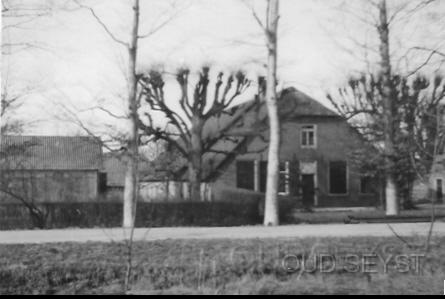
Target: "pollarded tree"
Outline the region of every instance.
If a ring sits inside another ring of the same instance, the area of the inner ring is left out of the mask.
[[[384,121],[385,101],[384,103],[383,86],[384,82],[380,76],[376,77],[372,75],[363,75],[357,78],[350,79],[348,85],[339,89],[335,95],[329,93],[328,98],[336,110],[371,143],[375,145],[376,151],[371,152],[365,151],[352,153],[355,162],[361,167],[363,172],[370,175],[383,174],[388,170],[384,160],[390,159],[391,167],[398,193],[398,197],[403,199],[404,208],[409,208],[412,204],[411,200],[413,184],[417,178],[427,176],[431,170],[434,160],[443,148],[443,129],[440,118],[441,113],[441,102],[445,97],[445,81],[442,76],[436,75],[430,80],[423,76],[410,78],[394,75],[390,79],[393,90],[391,95],[394,105],[392,109],[393,121],[392,131],[393,149],[392,155],[388,157],[384,147],[386,125]]]
[[[249,87],[251,83],[243,72],[239,72],[224,79],[224,75],[221,71],[217,76],[213,92],[210,89],[209,67],[203,67],[192,92],[189,91],[190,70],[186,69],[179,70],[176,75],[176,80],[180,87],[181,95],[178,103],[179,111],[168,104],[173,102],[166,98],[164,91],[165,84],[162,73],[158,71],[150,71],[138,77],[141,88],[141,100],[151,109],[139,121],[139,127],[145,136],[158,140],[164,140],[179,152],[187,160],[188,172],[188,179],[190,186],[190,200],[201,200],[201,182],[203,178],[203,156],[207,153],[229,154],[216,149],[215,145],[221,140],[227,137],[226,134],[240,118],[235,116],[226,124],[216,132],[209,134],[204,130],[211,120],[218,119],[221,115],[231,113],[227,110]],[[154,125],[152,114],[158,112],[166,119],[168,125],[163,127]]]
[[[392,170],[396,162],[391,158],[397,155],[395,145],[397,141],[394,133],[397,115],[391,113],[398,109],[394,96],[397,92],[397,86],[393,85],[393,78],[401,75],[408,77],[415,75],[421,70],[441,65],[445,56],[442,50],[444,46],[439,43],[443,38],[443,30],[437,29],[444,25],[433,19],[440,20],[442,12],[438,9],[441,5],[440,1],[434,0],[400,1],[371,0],[362,2],[352,1],[339,1],[341,11],[351,18],[359,22],[358,26],[347,24],[348,32],[352,27],[348,40],[352,43],[345,49],[354,56],[364,51],[363,67],[367,68],[369,72],[377,73],[381,83],[381,95],[383,102],[381,123],[386,126],[382,133],[386,137],[382,141],[382,147],[386,151],[384,163],[386,167],[385,171],[386,183],[385,193],[386,197],[386,214],[395,216],[399,211],[397,196],[400,190],[397,190],[396,177]],[[416,29],[425,28],[430,33],[416,36]],[[351,33],[358,28],[365,31]],[[411,36],[407,36],[406,32],[410,29]],[[419,24],[415,29],[414,24]]]

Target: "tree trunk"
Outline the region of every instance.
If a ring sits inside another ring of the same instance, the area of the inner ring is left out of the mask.
[[[270,136],[268,156],[267,178],[265,202],[264,221],[264,225],[271,226],[279,225],[278,189],[279,171],[279,158],[280,136],[280,128],[278,111],[276,87],[277,77],[277,35],[279,12],[279,0],[268,0],[267,19],[268,21],[266,34],[267,34],[268,61],[267,70],[267,78],[266,101],[269,123]]]
[[[188,169],[189,177],[189,182],[190,186],[189,191],[190,201],[201,201],[201,186],[202,164],[202,154],[203,150],[202,141],[202,137],[203,121],[198,118],[192,119],[191,138],[191,149],[189,157],[189,171]]]
[[[129,58],[128,83],[129,89],[129,96],[128,100],[129,110],[129,125],[130,129],[127,147],[127,169],[125,178],[124,195],[123,220],[123,227],[129,228],[134,225],[135,211],[138,194],[138,177],[137,173],[138,155],[138,136],[137,121],[138,117],[137,112],[137,83],[136,72],[137,52],[138,40],[139,18],[139,0],[134,0],[133,10],[134,14],[131,41],[128,48]]]
[[[385,141],[386,173],[386,185],[385,189],[386,207],[386,215],[397,215],[399,212],[399,206],[397,196],[397,192],[396,181],[394,177],[393,166],[394,141],[393,100],[393,87],[391,73],[389,29],[386,0],[380,0],[379,7],[380,23],[378,28],[380,41],[381,73],[383,84],[384,115],[385,125],[384,131]]]

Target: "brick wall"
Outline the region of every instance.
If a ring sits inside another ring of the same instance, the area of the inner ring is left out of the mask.
[[[318,189],[317,191],[319,206],[365,206],[377,204],[378,200],[378,194],[377,189],[371,194],[360,194],[360,182],[361,176],[359,172],[350,160],[350,156],[355,149],[359,149],[365,146],[359,135],[344,121],[338,118],[330,117],[304,117],[282,124],[282,141],[280,153],[280,161],[287,161],[312,162],[317,162],[317,177]],[[329,161],[348,161],[348,193],[344,195],[329,195]],[[230,189],[236,188],[236,163],[232,162],[212,185],[215,190]],[[257,138],[247,147],[247,154],[239,155],[235,160],[267,160],[267,150],[260,153],[252,153],[265,147],[265,143],[261,138]],[[301,147],[301,127],[308,124],[312,125],[316,125],[317,137],[317,147],[313,149],[305,149]],[[269,132],[265,131],[263,136],[267,138]]]

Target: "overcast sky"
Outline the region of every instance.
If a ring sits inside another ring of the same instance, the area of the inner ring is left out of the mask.
[[[39,120],[26,130],[28,134],[59,135],[82,133],[80,129],[70,124],[56,120],[58,114],[63,119],[59,104],[67,107],[78,114],[85,123],[96,127],[98,123],[116,125],[116,121],[97,111],[81,112],[98,105],[105,105],[117,114],[125,110],[126,87],[125,82],[126,52],[109,37],[87,10],[56,11],[52,16],[39,19],[18,29],[3,31],[2,41],[31,41],[40,47],[3,56],[2,63],[2,84],[7,77],[11,91],[31,90],[26,103],[19,111],[18,116],[32,121]],[[246,70],[252,79],[262,74],[265,50],[262,33],[248,6],[252,3],[259,16],[264,16],[264,1],[218,0],[180,0],[174,8],[167,0],[141,0],[141,33],[149,31],[153,26],[174,15],[172,21],[153,36],[141,42],[138,67],[143,70],[155,65],[161,65],[169,73],[181,66],[187,66],[196,71],[204,64],[210,64],[214,71],[230,72],[240,68]],[[325,93],[344,84],[350,74],[367,70],[366,58],[375,68],[375,48],[367,51],[356,44],[365,42],[372,48],[376,42],[376,30],[359,19],[373,20],[372,8],[367,1],[299,0],[281,0],[281,9],[279,48],[279,77],[281,86],[294,86],[326,104]],[[445,46],[445,0],[440,1],[416,14],[401,13],[391,29],[394,68],[405,70],[411,68],[425,57],[418,54],[408,60],[399,60],[408,48],[414,46],[427,46],[443,50]],[[120,39],[128,41],[131,22],[131,1],[90,0],[84,2],[93,8],[112,32]],[[169,100],[176,101],[178,92],[174,80],[169,80],[167,85]],[[390,0],[390,8],[392,13],[407,1]],[[440,65],[432,63],[435,68]]]

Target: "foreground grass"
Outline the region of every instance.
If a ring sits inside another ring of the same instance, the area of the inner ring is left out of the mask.
[[[420,272],[412,270],[403,273],[390,265],[386,273],[378,264],[374,269],[377,273],[364,273],[363,269],[355,272],[346,271],[341,263],[336,264],[336,269],[328,273],[322,273],[319,269],[310,273],[286,270],[283,266],[283,259],[287,256],[316,256],[315,252],[326,252],[338,256],[340,252],[367,254],[374,252],[380,254],[420,254],[423,238],[412,238],[408,240],[413,246],[409,246],[394,238],[335,238],[279,240],[197,240],[179,241],[139,242],[134,245],[134,267],[131,292],[137,294],[340,294],[442,294],[445,275],[445,238],[434,238],[431,251],[426,257],[421,259]],[[0,294],[92,294],[121,293],[125,272],[126,248],[124,244],[114,243],[103,244],[99,243],[75,244],[65,243],[61,244],[29,245],[0,245]]]

